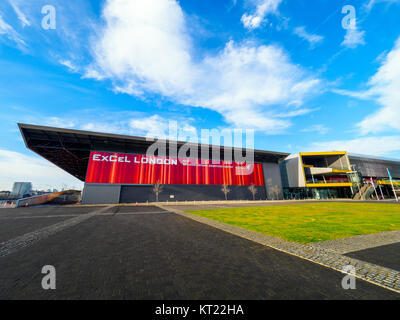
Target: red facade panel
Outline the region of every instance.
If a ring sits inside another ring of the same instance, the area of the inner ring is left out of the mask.
[[[249,164],[221,161],[218,162],[206,161],[199,159],[162,157],[116,153],[100,152],[91,152],[86,178],[86,183],[153,184],[158,181],[162,184],[191,184],[214,185],[250,185],[252,184],[260,186],[264,185],[264,180],[262,166],[261,164]]]

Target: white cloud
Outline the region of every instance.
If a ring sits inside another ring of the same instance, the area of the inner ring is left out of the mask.
[[[323,135],[329,132],[330,129],[325,126],[321,124],[315,124],[301,130],[301,132],[316,132],[322,135]]]
[[[355,92],[355,91],[339,89],[332,89],[331,91],[340,95],[343,95],[362,100],[370,100],[372,97],[372,93],[368,91]]]
[[[294,29],[294,34],[305,40],[309,42],[310,46],[313,47],[317,44],[322,42],[324,38],[325,37],[316,34],[308,33],[303,25]]]
[[[391,4],[396,3],[400,3],[400,0],[370,0],[367,4],[366,2],[364,6],[367,11],[369,11],[376,5],[374,4],[381,3],[387,3]]]
[[[376,2],[376,0],[370,0],[369,2],[364,4],[364,8],[368,11],[370,11],[375,4]]]
[[[23,27],[28,26],[32,25],[25,15],[19,8],[17,5],[15,0],[8,0],[9,4],[11,5],[18,17]]]
[[[79,116],[75,114],[68,114],[68,116],[58,116],[48,117],[42,114],[25,109],[13,107],[21,114],[18,119],[13,120],[24,123],[30,123],[47,126],[63,128],[70,128],[98,132],[104,132],[117,134],[142,136],[152,138],[168,138],[171,124],[171,131],[174,136],[170,139],[177,139],[177,135],[180,140],[185,140],[186,137],[200,133],[196,131],[195,120],[180,113],[169,116],[165,116],[157,114],[148,114],[141,112],[119,111],[115,112],[103,111],[96,109],[85,109],[80,112]],[[40,119],[39,123],[36,119]]]
[[[151,138],[157,137],[158,138],[167,139],[176,129],[178,136],[178,140],[186,141],[187,136],[191,137],[197,134],[196,128],[189,123],[189,121],[184,121],[182,120],[178,122],[164,118],[158,115],[154,115],[150,117],[140,118],[135,118],[130,120],[129,124],[131,128],[136,134],[144,136]]]
[[[276,14],[279,6],[282,0],[250,0],[251,4],[256,6],[255,12],[251,14],[246,13],[242,15],[241,21],[246,29],[254,29],[258,28],[265,19],[268,14]]]
[[[80,189],[82,188],[83,183],[74,177],[47,161],[37,157],[24,155],[24,154],[12,151],[0,149],[0,189],[5,190],[11,190],[13,182],[17,181],[32,182],[34,189],[44,189],[55,188],[60,189],[64,183],[70,188],[74,187]]]
[[[320,109],[318,108],[301,108],[297,109],[293,109],[292,111],[274,115],[277,117],[283,118],[294,117],[304,115]]]
[[[79,71],[79,67],[74,64],[71,60],[60,60],[59,63],[64,66],[68,68],[69,71],[73,72],[77,72]]]
[[[88,65],[91,57],[88,53],[88,38],[94,31],[95,21],[99,19],[92,5],[89,1],[77,0],[68,0],[70,1],[56,0],[49,1],[47,0],[4,0],[0,2],[0,11],[4,13],[3,18],[11,25],[13,32],[9,34],[9,39],[12,35],[14,43],[7,43],[15,46],[17,43],[17,48],[26,53],[29,48],[29,53],[35,56],[42,56],[54,63],[67,60],[76,66]],[[56,29],[52,30],[44,30],[42,27],[42,19],[46,16],[41,11],[45,5],[51,5],[55,7],[56,11]]]
[[[59,127],[64,128],[72,128],[76,126],[76,121],[74,121],[58,117],[50,117],[45,120],[44,125],[49,126]]]
[[[106,21],[106,27],[95,48],[96,62],[106,76],[119,79],[124,83],[126,88],[139,86],[146,89],[158,88],[163,95],[186,94],[192,89],[186,84],[192,83],[196,72],[191,61],[190,51],[191,47],[189,39],[185,32],[184,14],[176,1],[172,0],[156,0],[150,1],[130,0],[108,0],[104,9],[103,15]]]
[[[353,49],[360,45],[364,45],[365,43],[364,37],[365,35],[365,31],[361,31],[356,27],[352,28],[346,29],[346,32],[345,37],[341,45],[346,47],[349,48]]]
[[[89,79],[91,78],[97,80],[104,80],[105,78],[105,76],[103,75],[97,70],[91,66],[85,68],[84,73],[82,77],[84,79]]]
[[[309,150],[316,151],[341,151],[345,150],[351,153],[364,154],[372,154],[378,156],[393,156],[393,153],[400,151],[400,136],[384,136],[382,137],[364,137],[351,140],[341,140],[322,142],[316,142],[310,145]]]
[[[75,128],[82,130],[84,130],[96,132],[111,133],[116,134],[124,134],[128,135],[131,134],[127,122],[122,122],[116,121],[112,122],[108,121],[107,122],[95,121],[86,121],[83,123],[75,126]]]
[[[376,73],[368,82],[369,89],[361,92],[352,92],[341,90],[335,92],[362,99],[374,99],[382,107],[364,119],[364,120],[357,124],[361,134],[375,133],[390,130],[400,130],[400,36],[396,42],[394,47],[384,58],[380,67]]]
[[[130,120],[130,126],[136,130],[143,135],[144,135],[148,137],[159,137],[165,135],[165,134],[168,130],[168,122],[163,120],[159,115],[155,115],[150,117],[142,119],[134,119]]]
[[[4,35],[16,45],[19,49],[24,50],[25,50],[26,43],[23,41],[21,36],[16,32],[14,28],[10,25],[2,18],[1,13],[0,14],[0,40],[2,35]]]
[[[260,16],[256,16],[245,14],[244,14],[241,19],[241,21],[246,29],[255,29],[259,27],[262,21],[262,19]]]
[[[393,129],[400,130],[400,36],[391,52],[389,52],[378,71],[369,81],[370,88],[369,92],[376,96],[376,101],[383,107],[368,117],[358,124],[363,133],[382,131],[387,130],[389,127]]]
[[[236,43],[232,41],[228,42],[223,50],[216,54],[194,59],[192,41],[187,32],[185,17],[177,1],[169,0],[142,1],[136,0],[108,0],[104,8],[105,26],[93,45],[94,62],[89,68],[96,79],[103,77],[112,79],[116,91],[138,96],[148,93],[161,95],[170,99],[176,103],[206,108],[219,112],[229,124],[242,128],[250,127],[270,132],[287,128],[290,124],[289,120],[279,119],[275,114],[288,113],[297,110],[305,98],[320,84],[319,80],[309,74],[299,66],[292,63],[286,53],[279,47],[272,45],[261,45],[251,42]],[[277,7],[278,2],[274,1],[265,6],[271,10]]]
[[[290,126],[290,121],[279,119],[284,112],[289,118],[289,113],[294,111],[299,112],[298,107],[305,95],[318,85],[318,80],[307,77],[304,71],[290,62],[289,58],[280,48],[273,46],[259,46],[249,43],[239,45],[233,42],[229,42],[223,51],[216,56],[208,57],[201,66],[206,73],[197,86],[198,90],[185,101],[187,104],[209,108],[222,114],[228,122],[239,128],[253,128],[270,132],[280,131]],[[276,108],[279,104],[286,105],[286,107]]]
[[[151,116],[139,113],[134,114],[118,113],[109,113],[101,114],[101,120],[93,120],[93,118],[82,117],[81,119],[74,118],[68,119],[55,117],[47,118],[43,124],[46,125],[64,128],[73,128],[97,132],[105,132],[118,134],[142,136],[150,138],[158,138],[167,139],[171,133],[175,136],[170,138],[185,141],[188,136],[190,138],[198,133],[193,125],[194,119],[185,119],[181,116],[177,115],[173,118],[168,118],[155,114]],[[171,132],[169,131],[171,125]]]

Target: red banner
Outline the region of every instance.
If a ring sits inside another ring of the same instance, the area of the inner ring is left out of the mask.
[[[264,185],[264,180],[262,166],[261,164],[250,164],[221,161],[216,162],[198,159],[161,157],[115,153],[99,152],[91,152],[86,178],[86,183],[153,184],[158,181],[162,184],[192,184],[215,185],[250,185],[252,184],[260,186]]]

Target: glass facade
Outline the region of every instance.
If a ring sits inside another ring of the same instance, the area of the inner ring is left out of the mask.
[[[314,199],[316,200],[323,199],[352,198],[352,193],[350,187],[332,188],[316,188],[284,188],[284,200],[301,200]]]
[[[377,159],[362,156],[350,155],[348,161],[345,153],[341,152],[322,152],[320,153],[301,153],[297,155],[293,155],[281,163],[281,172],[284,189],[284,198],[301,200],[306,199],[323,199],[352,198],[359,193],[365,198],[376,198],[378,192],[378,198],[390,198],[394,196],[391,185],[386,182],[388,176],[387,171],[389,169],[395,181],[400,178],[400,161]],[[366,187],[370,185],[370,178],[373,178],[375,189]],[[396,190],[400,190],[400,186],[396,185]]]

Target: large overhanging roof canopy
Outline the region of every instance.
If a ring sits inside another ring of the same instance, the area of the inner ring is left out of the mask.
[[[110,152],[131,153],[144,154],[150,145],[157,141],[165,141],[167,144],[167,156],[168,154],[168,144],[172,143],[177,143],[178,148],[186,142],[179,142],[149,139],[141,137],[93,132],[34,125],[26,124],[18,124],[26,146],[28,148],[84,182],[86,174],[91,149],[92,150]],[[289,155],[286,153],[254,150],[255,162],[277,162]],[[200,148],[209,147],[211,156],[211,146],[205,145],[197,145],[199,152],[199,156],[201,153]],[[220,149],[221,158],[223,159],[224,151],[223,147],[216,147]],[[243,152],[244,155],[246,150],[236,149]]]

